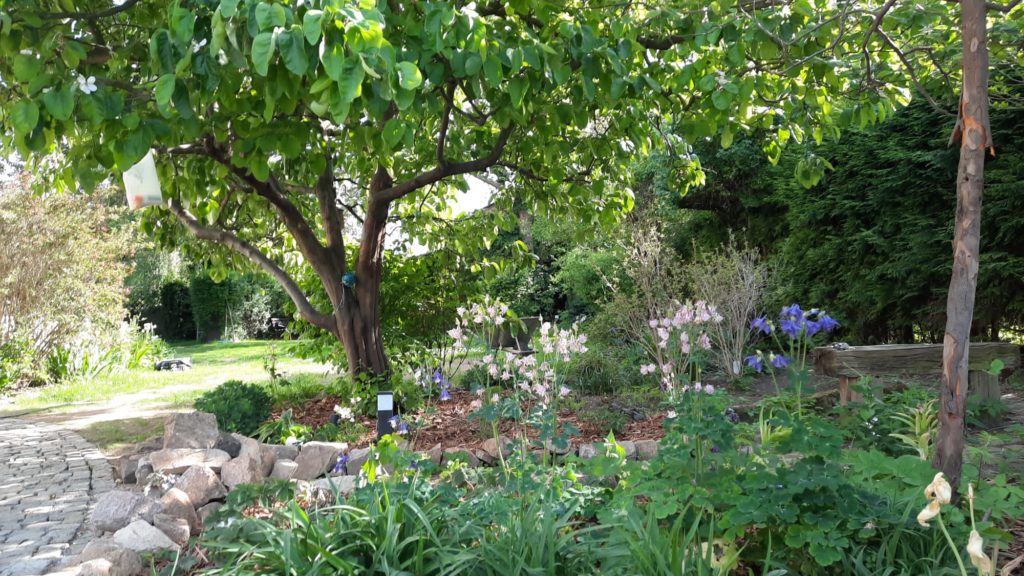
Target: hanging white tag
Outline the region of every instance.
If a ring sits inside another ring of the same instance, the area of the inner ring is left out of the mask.
[[[159,179],[157,173],[153,153],[151,149],[142,160],[124,172],[123,177],[128,206],[133,210],[155,205],[162,205],[163,201]]]

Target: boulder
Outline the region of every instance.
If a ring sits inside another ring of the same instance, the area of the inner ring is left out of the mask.
[[[76,560],[84,565],[91,562],[102,561],[107,563],[106,572],[94,572],[100,574],[106,574],[110,576],[135,576],[143,572],[143,565],[142,560],[138,552],[116,543],[110,538],[101,538],[92,541],[87,544]]]
[[[362,448],[360,449],[354,449],[348,453],[349,460],[346,464],[346,470],[349,475],[358,475],[361,471],[363,466],[368,459],[371,453],[370,448]]]
[[[354,491],[358,484],[358,476],[352,475],[332,475],[324,478],[316,480],[311,484],[314,487],[330,493],[336,491],[340,494],[346,496]]]
[[[192,534],[198,534],[201,530],[201,524],[196,514],[195,507],[185,492],[177,488],[172,488],[165,493],[160,502],[162,508],[161,512],[165,515],[182,519],[186,521]]]
[[[560,456],[566,455],[572,451],[572,443],[570,439],[566,438],[563,443],[557,443],[550,440],[545,441],[545,449],[552,454]]]
[[[449,462],[456,461],[461,461],[466,462],[469,467],[472,468],[478,467],[480,463],[478,458],[473,454],[467,450],[462,448],[447,448],[443,450],[442,461],[442,465],[447,466]]]
[[[217,425],[216,417],[212,414],[201,412],[169,414],[165,421],[163,445],[163,449],[212,449],[216,443],[220,434]]]
[[[233,438],[240,443],[240,450],[237,459],[243,459],[247,458],[253,460],[256,464],[257,468],[260,472],[261,478],[269,475],[272,471],[276,456],[273,450],[253,439],[237,434],[232,434]]]
[[[651,460],[657,455],[658,449],[658,443],[656,440],[648,439],[646,440],[638,440],[634,442],[636,449],[637,460]]]
[[[185,546],[188,542],[191,533],[191,529],[186,519],[166,514],[157,514],[154,519],[154,527],[158,529],[166,535],[172,541],[179,546]]]
[[[287,480],[292,478],[297,468],[297,464],[293,461],[284,459],[278,459],[275,463],[272,471],[270,475],[270,478]]]
[[[143,484],[154,470],[148,455],[140,458],[137,464],[135,475],[136,484]]]
[[[227,491],[217,474],[207,466],[192,466],[179,477],[174,486],[182,491],[187,495],[193,506],[200,507],[213,500],[218,500],[226,497]]]
[[[216,449],[203,449],[173,448],[156,451],[150,454],[148,458],[153,470],[171,474],[180,474],[193,466],[206,466],[216,471],[220,469],[223,464],[231,459],[227,452]]]
[[[200,522],[204,527],[207,525],[207,521],[210,515],[222,506],[222,503],[216,502],[212,502],[202,507],[197,510],[197,515],[199,518]]]
[[[482,465],[489,466],[494,466],[499,461],[486,451],[482,449],[474,449],[473,454],[475,455]]]
[[[136,493],[120,490],[113,490],[103,494],[98,498],[93,510],[91,518],[92,525],[99,530],[113,532],[121,529],[140,517],[140,510],[148,500],[144,497]]]
[[[221,472],[221,480],[228,490],[232,490],[237,486],[241,484],[253,484],[262,482],[263,478],[261,465],[259,460],[252,457],[241,455],[237,458],[233,459],[223,465]]]
[[[123,484],[135,484],[137,478],[136,473],[140,457],[137,455],[124,455],[112,461],[112,466],[114,473],[114,479]]]
[[[113,564],[109,560],[102,558],[98,558],[81,563],[74,572],[70,573],[76,576],[111,576],[115,574]],[[63,574],[59,572],[55,574]],[[54,576],[52,574],[48,576]]]
[[[599,444],[589,443],[584,443],[579,446],[578,453],[579,458],[584,459],[592,459],[600,453],[603,453],[603,448]]]
[[[303,444],[295,461],[296,467],[292,478],[303,480],[312,480],[321,476],[334,468],[338,458],[347,448],[347,444],[341,443],[319,442],[314,441]]]
[[[508,458],[512,453],[514,449],[514,443],[504,435],[500,435],[497,439],[493,438],[489,438],[481,444],[481,449],[489,455],[492,461],[497,461],[503,458]]]
[[[161,531],[144,520],[137,520],[114,533],[113,540],[116,544],[140,553],[153,552],[164,550],[172,550],[176,551],[180,548]]]
[[[274,452],[275,458],[276,461],[285,460],[295,461],[298,456],[299,452],[299,447],[296,445],[264,444],[262,445]]]
[[[238,456],[241,449],[241,444],[233,435],[225,432],[220,433],[216,442],[213,447],[225,451],[232,459]]]
[[[621,441],[617,443],[625,450],[626,459],[631,460],[635,460],[637,456],[637,451],[636,444],[632,441]]]
[[[440,467],[443,453],[440,442],[427,450],[426,453],[433,464]]]
[[[277,460],[277,456],[275,451],[267,445],[261,443],[259,447],[261,459],[261,470],[263,477],[269,476],[273,470]]]

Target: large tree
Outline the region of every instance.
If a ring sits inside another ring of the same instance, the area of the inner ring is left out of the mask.
[[[4,148],[15,149],[68,187],[87,186],[128,168],[154,148],[167,204],[149,215],[144,226],[158,239],[174,242],[184,230],[210,243],[214,262],[231,263],[240,256],[261,266],[284,287],[304,320],[332,334],[344,345],[350,371],[387,372],[388,366],[380,333],[380,284],[388,223],[400,220],[405,234],[427,232],[467,174],[484,174],[503,185],[495,205],[609,220],[631,205],[627,165],[635,153],[658,148],[685,160],[688,140],[717,137],[727,147],[738,132],[760,127],[773,158],[787,141],[836,135],[843,122],[876,120],[907,100],[889,53],[866,76],[858,52],[860,38],[875,22],[866,3],[808,0],[674,1],[660,4],[522,0],[466,2],[191,0],[164,2],[129,0],[8,1],[0,13],[0,111]],[[315,306],[294,277],[306,266],[315,273],[330,306]]]

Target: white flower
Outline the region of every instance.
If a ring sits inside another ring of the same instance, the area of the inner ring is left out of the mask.
[[[223,49],[219,50],[217,55],[217,59],[220,65],[228,65],[229,59],[227,55]]]
[[[86,94],[90,94],[97,91],[96,80],[95,76],[90,76],[87,78],[83,76],[77,77],[78,87],[82,92]]]
[[[198,53],[203,47],[207,45],[208,41],[204,38],[201,42],[194,44],[193,45],[192,49],[193,53]]]
[[[564,397],[568,395],[569,394],[571,390],[567,386],[563,385],[559,387],[559,395],[560,397]]]
[[[666,418],[671,419],[675,418],[677,417],[677,413],[673,410],[669,410],[666,414]]]
[[[984,552],[983,539],[977,531],[972,529],[969,538],[967,549],[971,562],[978,570],[981,576],[990,576],[993,572],[993,568],[991,560]]]
[[[27,49],[22,49],[19,53],[22,55],[28,56],[32,56],[34,52],[30,49],[25,48]]]
[[[930,501],[926,507],[918,514],[917,519],[922,526],[929,526],[928,522],[940,514],[941,505],[950,503],[952,492],[951,485],[944,479],[942,471],[935,475],[933,480],[924,490],[924,494]]]
[[[500,398],[499,394],[495,393],[494,393],[491,398],[491,403],[497,403],[500,399]]]

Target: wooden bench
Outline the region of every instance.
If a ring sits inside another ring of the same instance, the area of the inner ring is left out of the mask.
[[[840,403],[844,405],[848,402],[860,400],[861,396],[851,389],[851,385],[863,376],[897,376],[904,375],[927,376],[941,376],[943,349],[943,344],[894,344],[867,346],[828,346],[815,348],[811,354],[816,373],[839,378]],[[1004,363],[1004,370],[1016,369],[1020,364],[1020,348],[1017,344],[997,342],[970,343],[969,356],[969,378],[968,389],[975,389],[987,397],[999,399],[999,378],[986,372],[994,360],[999,359]]]

